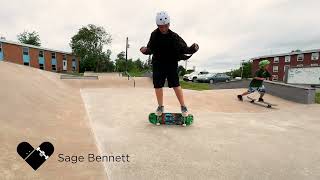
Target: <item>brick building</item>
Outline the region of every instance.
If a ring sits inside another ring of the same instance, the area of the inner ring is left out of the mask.
[[[79,58],[75,56],[71,53],[50,49],[35,46],[6,40],[0,39],[0,61],[6,61],[24,65],[45,70],[49,71],[58,72],[79,72]]]
[[[320,66],[320,62],[319,55],[320,49],[313,49],[315,50],[298,51],[294,51],[290,53],[277,54],[264,56],[257,57],[252,59],[253,64],[252,65],[252,73],[256,72],[259,68],[258,63],[262,60],[267,59],[271,62],[270,64],[269,71],[272,75],[272,80],[275,81],[284,81],[285,75],[285,73],[288,68],[295,67],[309,67]]]

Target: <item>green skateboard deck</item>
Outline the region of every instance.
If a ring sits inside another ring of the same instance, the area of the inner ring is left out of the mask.
[[[160,116],[158,116],[154,113],[150,113],[149,116],[149,122],[156,125],[164,124],[169,125],[180,125],[187,126],[192,124],[193,122],[193,115],[189,114],[188,116],[184,117],[183,117],[181,113],[164,113]]]

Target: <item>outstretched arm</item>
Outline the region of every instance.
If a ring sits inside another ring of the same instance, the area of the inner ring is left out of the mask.
[[[189,47],[187,45],[185,41],[178,35],[177,36],[178,42],[178,46],[180,50],[181,54],[193,54],[198,51],[199,47],[198,44],[195,43],[193,44]]]
[[[147,45],[147,47],[141,47],[140,50],[143,54],[148,55],[150,55],[154,53],[154,43],[155,45],[154,41],[155,41],[154,33],[152,33],[150,37],[149,41]]]

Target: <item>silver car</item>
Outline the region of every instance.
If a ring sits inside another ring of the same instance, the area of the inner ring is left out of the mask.
[[[211,73],[213,74],[209,74],[204,77],[200,79],[196,79],[198,80],[196,81],[209,83],[213,84],[211,83],[224,82],[229,82],[231,79],[231,77],[223,73],[219,73],[215,74]]]

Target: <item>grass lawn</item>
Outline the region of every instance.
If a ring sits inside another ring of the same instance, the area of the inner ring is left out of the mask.
[[[181,79],[180,84],[183,89],[200,90],[198,91],[205,90],[209,90],[210,88],[209,89],[209,84],[207,83],[198,83],[190,82],[186,82],[182,80]]]
[[[320,104],[320,92],[319,92],[317,93],[316,94],[316,103]]]
[[[141,77],[147,72],[149,71],[130,71],[132,72],[127,72],[133,77]],[[125,76],[126,76],[125,72],[123,72],[122,75]]]

